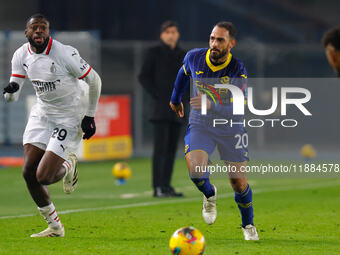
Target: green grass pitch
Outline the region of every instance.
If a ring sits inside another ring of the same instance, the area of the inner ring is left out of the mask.
[[[184,226],[194,226],[204,234],[207,243],[205,255],[244,254],[340,254],[340,248],[340,179],[305,179],[301,178],[289,179],[275,179],[261,178],[249,180],[254,192],[255,221],[261,240],[254,242],[244,241],[240,226],[241,219],[233,197],[232,191],[226,178],[214,178],[212,182],[218,187],[218,216],[216,222],[211,226],[206,225],[201,217],[202,196],[193,185],[188,176],[184,160],[177,160],[172,184],[179,190],[185,192],[185,198],[171,199],[156,199],[151,197],[151,175],[149,158],[128,160],[133,172],[132,178],[124,186],[116,186],[111,172],[112,162],[79,164],[79,187],[73,194],[67,195],[62,192],[62,183],[50,186],[51,197],[58,211],[66,232],[65,238],[55,238],[33,239],[28,236],[44,229],[47,225],[39,214],[26,188],[19,168],[0,169],[0,254],[64,254],[122,254],[126,255],[145,254],[170,254],[168,244],[171,234],[177,229]]]

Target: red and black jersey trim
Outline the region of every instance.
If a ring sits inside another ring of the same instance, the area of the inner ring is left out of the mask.
[[[47,49],[45,54],[48,55],[51,49],[52,44],[53,40],[51,36],[48,44]]]

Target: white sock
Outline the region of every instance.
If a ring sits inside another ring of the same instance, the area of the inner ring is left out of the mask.
[[[54,228],[61,228],[62,226],[61,222],[58,216],[53,203],[51,203],[50,205],[40,208],[39,206],[38,209],[40,213],[44,218],[48,224],[50,226]]]
[[[61,165],[66,169],[65,174],[66,175],[70,172],[72,167],[72,163],[66,160],[65,160],[63,164]]]

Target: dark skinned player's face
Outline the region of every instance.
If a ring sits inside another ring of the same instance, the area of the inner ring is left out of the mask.
[[[32,46],[38,48],[44,45],[49,37],[50,36],[49,23],[49,22],[44,19],[37,18],[33,18],[28,22],[26,27],[25,34],[26,37],[29,41]]]
[[[216,26],[215,26],[212,31],[210,37],[209,45],[210,47],[210,57],[213,61],[217,62],[220,60],[225,60],[224,58],[227,56],[231,49],[235,46],[236,42],[237,41],[229,36],[229,31],[224,28]]]

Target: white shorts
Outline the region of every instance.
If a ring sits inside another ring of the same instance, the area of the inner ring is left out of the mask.
[[[58,124],[54,121],[46,117],[42,117],[30,116],[28,123],[27,123],[23,137],[23,144],[30,144],[34,145],[43,150],[47,151],[51,151],[66,160],[67,160],[69,154],[76,151],[78,147],[82,137],[82,131],[80,125],[80,123]]]

